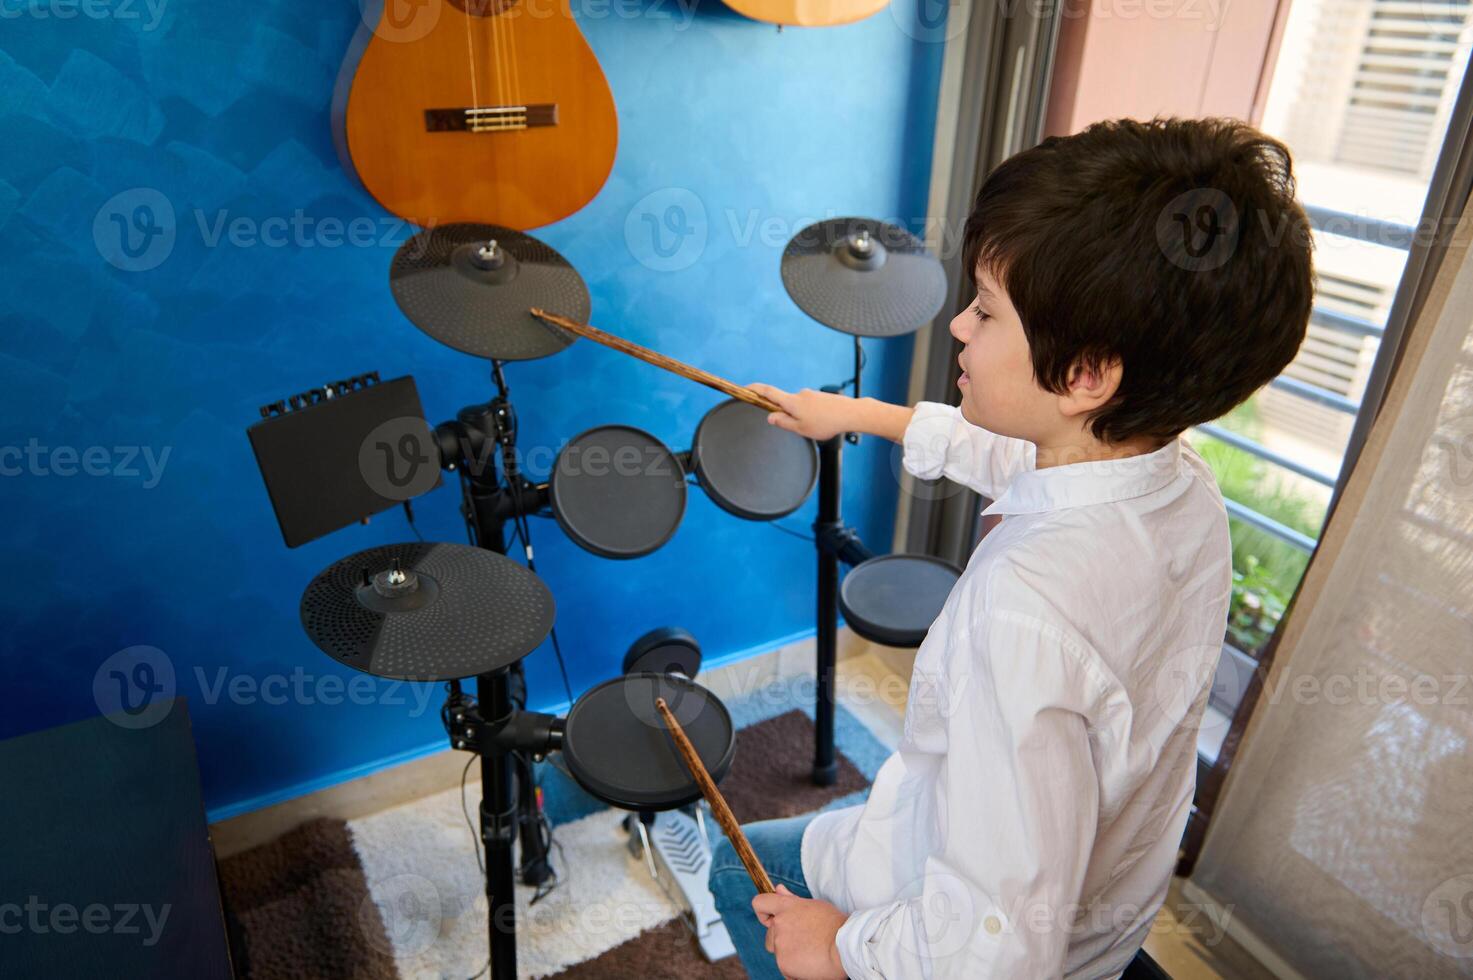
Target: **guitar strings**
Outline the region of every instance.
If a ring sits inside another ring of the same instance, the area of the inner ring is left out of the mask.
[[[472,17],[467,13],[465,20],[472,94],[471,105],[472,110],[476,110],[480,107],[477,88],[475,45],[472,25]],[[473,111],[468,120],[468,124],[473,127],[476,113]]]
[[[513,87],[512,95],[514,104],[522,110],[521,115],[524,121],[526,117],[521,87],[515,25],[510,19],[517,11],[519,6],[518,0],[498,0],[498,2],[504,2],[505,6],[498,16],[505,15],[508,19],[506,26],[508,37],[510,41],[510,69]]]
[[[499,98],[493,104],[498,107],[505,106],[509,98],[509,83],[503,56],[502,31],[498,9],[498,0],[483,0],[483,9],[491,23],[490,27],[493,39],[493,56],[495,64]],[[502,121],[500,112],[494,112],[493,121],[499,126]]]

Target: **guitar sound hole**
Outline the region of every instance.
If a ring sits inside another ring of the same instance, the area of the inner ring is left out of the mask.
[[[452,5],[462,12],[470,16],[480,17],[495,16],[505,13],[517,5],[518,0],[448,0]]]

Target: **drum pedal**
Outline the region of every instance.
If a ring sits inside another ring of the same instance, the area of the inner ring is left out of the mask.
[[[695,936],[705,957],[713,962],[735,955],[735,950],[709,890],[708,881],[712,857],[702,809],[707,805],[702,800],[692,808],[694,816],[684,808],[650,814],[644,822],[633,812],[626,818],[625,825],[630,834],[628,846],[632,854],[643,858],[653,878],[671,900],[682,908],[682,919]]]

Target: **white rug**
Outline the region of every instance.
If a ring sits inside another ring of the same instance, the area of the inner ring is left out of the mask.
[[[412,980],[471,977],[485,967],[487,952],[487,906],[481,873],[473,852],[474,840],[461,809],[458,788],[349,823],[373,899],[383,919],[401,977]],[[557,827],[554,834],[561,850],[550,855],[562,882],[534,906],[528,906],[535,889],[518,884],[515,889],[518,973],[522,979],[546,976],[593,957],[677,916],[678,911],[625,846],[627,835],[621,827],[624,812],[609,809]],[[474,820],[480,785],[472,783],[466,795]]]
[[[476,833],[467,825],[459,787],[348,823],[370,891],[385,927],[402,980],[468,980],[487,967],[487,901],[475,851]],[[518,977],[526,980],[547,976],[597,956],[679,916],[679,911],[628,849],[622,811],[602,807],[585,816],[554,824],[556,847],[549,856],[562,882],[534,906],[529,905],[535,889],[518,884],[515,888]],[[775,681],[744,696],[724,699],[738,730],[797,707],[812,719],[811,687]],[[841,705],[835,716],[836,745],[870,780],[890,750],[882,742],[889,733],[876,730]],[[465,806],[479,828],[480,785],[467,786]],[[862,794],[830,801],[823,809],[859,801]],[[719,835],[713,820],[707,831]]]

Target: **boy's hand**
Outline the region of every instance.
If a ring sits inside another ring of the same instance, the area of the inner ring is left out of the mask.
[[[840,394],[824,392],[806,388],[793,394],[763,383],[749,383],[747,387],[768,398],[782,407],[783,411],[769,413],[768,422],[811,439],[825,441],[843,432],[855,430],[857,420],[856,399]]]
[[[784,977],[793,980],[845,980],[846,976],[834,939],[848,916],[828,902],[796,897],[784,885],[778,884],[776,893],[754,895],[752,906],[760,921],[767,927],[766,948],[776,956],[778,968]]]

